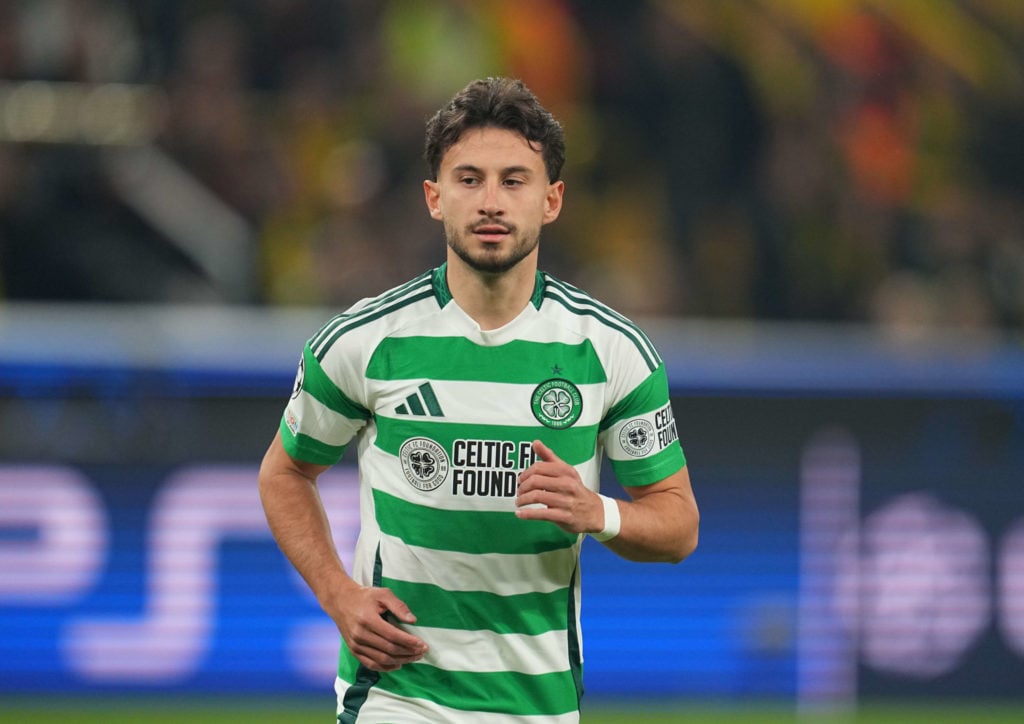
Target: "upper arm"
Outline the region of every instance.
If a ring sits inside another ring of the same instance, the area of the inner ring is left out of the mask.
[[[280,430],[274,436],[265,454],[261,464],[259,477],[262,485],[268,482],[276,476],[282,474],[297,475],[313,482],[331,466],[315,464],[300,460],[291,456],[285,449],[282,442]]]
[[[648,485],[634,486],[623,486],[634,501],[639,501],[653,494],[670,494],[691,505],[696,512],[696,503],[688,471],[688,465],[683,467],[659,481]]]

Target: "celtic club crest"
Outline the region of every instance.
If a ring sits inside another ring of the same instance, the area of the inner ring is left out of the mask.
[[[532,394],[531,403],[532,411],[537,420],[547,427],[555,429],[563,429],[571,426],[579,419],[582,412],[582,396],[578,388],[574,384],[563,379],[550,379],[537,386]]]

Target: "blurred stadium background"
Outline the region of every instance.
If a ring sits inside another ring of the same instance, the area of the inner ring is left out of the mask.
[[[545,236],[541,264],[643,322],[667,359],[679,428],[703,514],[701,548],[681,567],[627,565],[589,542],[584,558],[585,722],[737,721],[1012,722],[1024,717],[1024,3],[1013,0],[436,0],[9,0],[0,3],[0,718],[12,721],[325,721],[331,714],[335,634],[269,539],[255,495],[255,471],[287,396],[301,343],[330,313],[438,263],[444,242],[421,206],[424,117],[472,78],[503,73],[523,78],[565,123],[569,147],[567,209]],[[353,467],[345,463],[324,484],[343,558],[355,536]]]

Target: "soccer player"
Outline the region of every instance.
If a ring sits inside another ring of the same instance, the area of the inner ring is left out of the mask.
[[[560,125],[519,80],[490,78],[471,82],[427,122],[425,154],[431,176],[423,185],[428,213],[445,227],[446,263],[376,297],[361,301],[326,323],[304,346],[293,393],[260,469],[259,490],[270,527],[279,545],[342,633],[336,687],[340,722],[578,722],[582,691],[579,552],[586,533],[629,560],[679,562],[696,549],[699,515],[671,410],[664,364],[644,333],[624,317],[575,287],[537,270],[540,228],[558,218],[563,200],[564,139]],[[361,527],[352,573],[345,572],[334,547],[315,481],[353,442],[357,445],[361,496]],[[599,495],[600,464],[606,455],[629,500]]]

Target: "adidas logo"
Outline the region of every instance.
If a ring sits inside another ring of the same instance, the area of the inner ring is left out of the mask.
[[[429,382],[419,385],[417,392],[407,397],[405,403],[399,405],[396,409],[396,413],[400,415],[443,417],[444,413]]]

